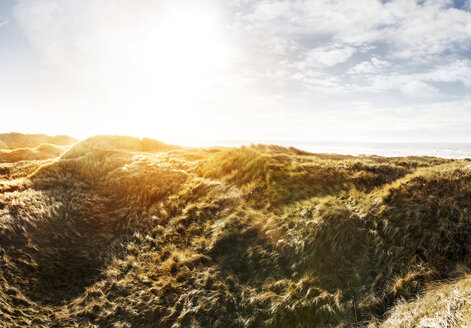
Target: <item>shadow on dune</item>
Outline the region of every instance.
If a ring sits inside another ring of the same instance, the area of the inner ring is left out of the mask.
[[[36,302],[56,305],[75,298],[89,286],[102,278],[102,272],[112,256],[117,256],[131,228],[137,224],[137,217],[141,215],[145,208],[140,202],[138,209],[132,202],[133,192],[137,192],[147,180],[152,172],[144,171],[132,171],[129,165],[135,165],[134,154],[122,151],[118,147],[125,142],[125,149],[141,149],[141,142],[136,138],[111,139],[115,144],[108,143],[105,137],[98,142],[94,138],[76,145],[56,161],[42,165],[29,177],[28,188],[14,198],[21,199],[21,204],[8,204],[8,217],[1,231],[0,243],[10,259],[16,259],[6,271],[12,273],[8,276],[19,285],[24,294]],[[159,186],[158,192],[149,191],[151,201],[159,201],[173,186]],[[166,147],[163,143],[144,141],[144,148],[157,148]],[[175,180],[170,171],[165,168],[164,173],[167,178]]]

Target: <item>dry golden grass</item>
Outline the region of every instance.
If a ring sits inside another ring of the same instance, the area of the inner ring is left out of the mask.
[[[0,149],[0,163],[15,163],[21,161],[43,160],[57,157],[66,151],[67,147],[63,146],[59,146],[50,144],[43,144],[34,148],[20,148],[8,150],[4,150]]]
[[[420,327],[465,326],[470,310],[463,302],[471,291],[466,271],[471,265],[471,170],[467,161],[423,157],[387,158],[372,156],[359,157],[308,153],[292,148],[264,145],[236,148],[187,149],[147,139],[113,136],[97,136],[68,147],[45,145],[33,148],[5,150],[0,158],[0,326],[73,327],[347,327],[355,326]]]
[[[61,146],[67,146],[73,144],[77,142],[77,140],[71,137],[62,135],[55,136],[53,137],[42,134],[32,134],[10,133],[0,134],[0,149],[2,149],[1,145],[6,145],[6,149],[29,148],[34,148],[43,144],[47,143],[56,145]]]
[[[67,150],[69,146],[77,142],[76,139],[66,136],[59,136],[51,137],[46,135],[40,134],[27,135],[18,133],[9,133],[7,134],[0,134],[0,163],[14,163],[22,161],[44,160],[51,158],[56,158]]]
[[[399,302],[390,312],[387,319],[381,324],[376,324],[372,323],[371,327],[386,328],[408,328],[410,327],[417,328],[438,327],[436,328],[459,327],[464,328],[471,327],[471,304],[469,301],[471,297],[471,276],[468,274],[455,281],[447,283],[445,282],[431,286],[421,297],[414,301],[408,302]]]
[[[2,140],[0,138],[0,148],[1,150],[5,149],[9,149],[8,145]]]

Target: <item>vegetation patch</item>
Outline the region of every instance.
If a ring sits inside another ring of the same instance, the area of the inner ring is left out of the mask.
[[[67,327],[370,327],[464,327],[469,320],[469,268],[471,264],[471,173],[469,161],[422,157],[393,158],[318,154],[272,145],[254,145],[238,148],[191,149],[168,145],[154,140],[112,136],[97,136],[72,145],[52,144],[41,139],[15,149],[5,137],[0,152],[0,319],[4,326]],[[27,140],[17,134],[16,140]]]

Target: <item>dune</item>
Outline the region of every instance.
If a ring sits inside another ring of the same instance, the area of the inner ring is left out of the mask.
[[[471,277],[467,268],[460,278],[452,281],[430,284],[425,293],[418,299],[408,302],[400,302],[394,307],[390,311],[385,321],[381,323],[372,324],[372,327],[383,328],[408,327],[469,327],[471,320],[471,308],[469,300],[471,296]]]
[[[0,150],[7,149],[9,149],[8,145],[3,141],[0,139]]]
[[[463,301],[471,291],[467,269],[471,264],[471,173],[469,161],[424,157],[387,158],[376,156],[349,156],[313,153],[272,145],[254,145],[235,148],[188,149],[152,140],[118,136],[96,136],[67,147],[40,144],[16,156],[17,161],[4,160],[16,150],[2,150],[0,169],[0,322],[7,326],[67,327],[424,327],[423,322],[444,322],[451,305],[456,311],[448,326],[461,327],[470,315]],[[445,295],[443,303],[437,304],[438,295]],[[42,159],[37,153],[49,154]]]
[[[140,139],[135,137],[103,135],[89,138],[73,146],[66,155],[66,157],[82,156],[90,153],[90,152],[107,150],[110,151],[146,152],[158,152],[167,151],[181,148],[173,145],[169,145],[159,141],[147,138]]]
[[[5,144],[9,149],[24,148],[34,148],[46,143],[61,146],[67,146],[72,144],[78,141],[78,140],[71,137],[62,135],[53,137],[43,134],[33,134],[11,133],[0,134],[0,149],[2,148],[1,145]]]
[[[55,158],[64,152],[68,148],[50,144],[43,144],[34,148],[19,148],[8,150],[4,150],[0,149],[0,163],[12,163],[20,161],[43,160],[53,158]]]

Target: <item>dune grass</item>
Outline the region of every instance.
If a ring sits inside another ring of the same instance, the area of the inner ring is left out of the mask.
[[[234,148],[191,149],[168,145],[157,141],[127,137],[99,136],[68,146],[37,146],[12,157],[12,148],[0,153],[0,318],[5,326],[68,327],[251,327],[427,327],[426,322],[462,328],[469,317],[469,308],[463,303],[470,291],[468,269],[471,264],[471,171],[469,161],[422,157],[391,158],[307,153],[293,148],[265,145]],[[44,158],[32,157],[31,151],[49,153]]]

